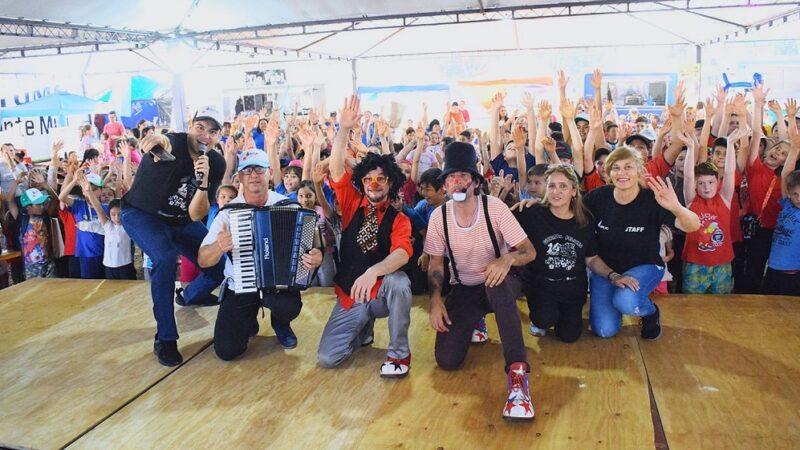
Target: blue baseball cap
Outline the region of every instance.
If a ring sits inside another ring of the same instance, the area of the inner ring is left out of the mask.
[[[266,168],[270,168],[271,166],[270,162],[265,152],[261,150],[244,150],[239,156],[239,161],[237,169],[237,172],[252,166]]]

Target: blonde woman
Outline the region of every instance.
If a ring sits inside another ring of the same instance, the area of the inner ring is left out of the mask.
[[[531,320],[530,333],[539,336],[544,336],[549,328],[555,327],[555,335],[564,342],[575,342],[582,334],[582,312],[586,299],[587,286],[586,267],[605,277],[612,271],[597,254],[597,247],[592,215],[584,206],[580,190],[580,182],[573,167],[567,163],[550,167],[545,174],[546,190],[543,201],[531,200],[518,205],[519,210],[515,215],[536,249],[536,259],[524,269],[526,281],[524,289],[528,302]],[[636,281],[631,277],[620,277],[615,284],[620,287],[636,287]]]
[[[662,225],[672,225],[688,233],[699,229],[700,221],[696,214],[681,205],[669,180],[665,181],[660,177],[647,179],[649,189],[645,189],[645,169],[639,153],[626,145],[613,150],[605,162],[611,184],[598,188],[587,194],[585,201],[596,220],[595,228],[598,244],[598,254],[613,270],[605,276],[595,273],[591,275],[590,323],[594,334],[604,338],[612,337],[620,330],[622,314],[642,317],[642,338],[657,339],[662,335],[659,309],[648,297],[662,279],[665,268],[659,253],[659,234]],[[636,284],[619,286],[618,280],[626,277],[634,278]]]

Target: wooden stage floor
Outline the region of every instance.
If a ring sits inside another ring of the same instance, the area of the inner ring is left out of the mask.
[[[242,358],[233,362],[218,361],[211,347],[216,308],[178,308],[176,315],[181,334],[180,347],[186,363],[177,368],[160,367],[152,353],[153,323],[147,282],[56,280],[33,280],[0,292],[0,446],[35,448],[314,448],[577,448],[643,449],[800,448],[800,344],[800,298],[748,296],[667,296],[656,299],[662,311],[665,337],[653,343],[638,338],[638,326],[628,323],[617,337],[603,341],[588,332],[574,345],[524,334],[532,367],[531,388],[537,415],[533,423],[507,423],[500,418],[505,386],[501,348],[493,318],[487,320],[492,342],[472,348],[462,371],[444,373],[433,361],[434,332],[428,327],[426,298],[415,298],[410,336],[413,357],[411,375],[401,380],[383,380],[377,375],[388,343],[386,321],[377,321],[375,345],[359,350],[342,368],[327,370],[316,366],[316,347],[334,300],[331,289],[315,289],[304,294],[304,309],[293,325],[301,344],[294,350],[281,350],[267,319],[259,317],[261,329]],[[523,324],[527,331],[527,305],[520,301]]]

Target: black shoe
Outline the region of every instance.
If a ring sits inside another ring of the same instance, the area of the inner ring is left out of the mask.
[[[209,306],[219,306],[219,297],[213,294],[209,293],[204,295],[203,295],[187,304],[190,306],[204,307]]]
[[[660,312],[658,306],[654,304],[655,308],[655,312],[648,316],[642,317],[642,325],[641,334],[642,338],[650,340],[655,340],[661,337],[662,331],[660,316]]]
[[[154,342],[154,353],[161,364],[165,366],[172,367],[180,365],[183,361],[182,355],[178,351],[176,341],[159,341],[156,335]]]
[[[284,324],[277,325],[273,323],[273,329],[280,344],[284,349],[292,349],[298,346],[298,340],[296,336],[291,328],[288,324],[282,325]]]
[[[183,294],[184,289],[182,288],[177,288],[175,291],[175,303],[180,306],[186,306],[186,303]]]

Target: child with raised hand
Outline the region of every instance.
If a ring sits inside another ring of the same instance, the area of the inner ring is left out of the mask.
[[[104,242],[103,265],[106,279],[127,280],[136,280],[136,274],[133,262],[132,241],[125,231],[120,220],[121,201],[117,199],[111,200],[108,206],[108,215],[101,205],[100,200],[94,195],[88,194],[92,189],[90,182],[83,173],[79,171],[78,182],[89,204],[96,211],[101,227],[100,234],[104,234]]]
[[[8,203],[9,211],[13,219],[17,220],[25,273],[25,279],[40,278],[51,278],[55,276],[55,266],[52,248],[52,238],[50,234],[50,218],[57,214],[57,203],[52,201],[51,191],[45,181],[45,177],[39,170],[35,169],[28,174],[22,172],[12,184],[10,192],[14,192],[17,185],[25,179],[29,177],[29,188],[24,190],[20,198],[21,209],[18,208],[16,202],[12,200]]]
[[[98,200],[101,193],[102,183],[100,176],[94,173],[85,174],[84,170],[77,170],[73,176],[63,185],[58,197],[68,211],[73,215],[77,229],[75,255],[80,266],[80,278],[85,279],[103,279],[105,275],[103,263],[104,255],[104,237],[101,233],[103,228],[96,213],[89,203],[89,197],[93,197]],[[87,182],[86,189],[82,190],[82,195],[74,196],[70,195],[73,188],[78,187],[84,178]]]
[[[781,209],[779,213],[770,251],[764,289],[765,293],[771,295],[781,295],[800,296],[800,170],[795,170],[800,152],[800,134],[797,129],[796,123],[790,123],[788,130],[790,141],[790,149],[781,173],[781,185],[782,197],[779,203]],[[786,107],[790,118],[796,115],[797,107],[794,101],[790,100]]]
[[[325,166],[318,164],[312,173],[313,181],[304,180],[298,192],[298,200],[302,207],[316,211],[318,218],[317,226],[324,245],[323,261],[318,270],[316,282],[320,286],[328,287],[333,286],[333,279],[336,274],[336,268],[334,254],[337,236],[330,219],[339,218],[323,193],[323,185],[326,174]]]
[[[729,294],[732,290],[732,270],[733,250],[731,228],[731,204],[734,192],[736,160],[733,144],[738,138],[749,132],[744,126],[731,133],[724,164],[724,174],[721,187],[716,166],[706,161],[695,166],[697,146],[694,139],[685,132],[680,132],[677,136],[687,147],[684,170],[684,195],[687,208],[697,214],[701,222],[701,229],[687,234],[682,256],[685,265],[683,277],[683,292],[689,294]]]

